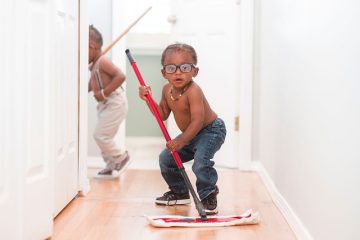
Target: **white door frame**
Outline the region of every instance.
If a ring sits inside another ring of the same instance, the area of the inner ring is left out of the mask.
[[[88,35],[89,23],[88,4],[88,0],[78,0],[79,8],[79,12],[78,37],[79,41],[78,48],[79,48],[78,73],[79,92],[78,94],[79,98],[78,107],[79,114],[78,133],[78,143],[79,175],[78,179],[79,191],[80,195],[86,195],[90,191],[90,187],[89,180],[87,177],[88,139]]]
[[[239,100],[238,98],[239,107],[238,105],[239,117],[239,130],[238,135],[239,139],[238,144],[238,149],[239,159],[241,159],[241,163],[239,163],[238,168],[242,170],[251,170],[252,152],[252,130],[253,88],[254,55],[254,15],[255,17],[254,8],[254,0],[245,0],[241,1],[237,1],[237,4],[241,4],[239,16],[240,26],[239,35],[240,33],[240,48],[239,50],[241,62],[239,72],[241,80],[238,91]]]
[[[232,49],[236,55],[236,59],[239,63],[239,67],[235,69],[228,69],[223,71],[235,71],[237,77],[233,80],[239,82],[233,83],[236,87],[235,108],[234,112],[239,118],[239,131],[234,133],[234,128],[233,121],[227,122],[228,133],[227,141],[235,141],[232,157],[236,158],[230,167],[234,167],[241,170],[251,170],[252,150],[252,96],[253,74],[253,54],[254,16],[254,0],[245,0],[241,1],[232,1],[227,4],[233,4],[232,9],[236,8],[236,11],[230,11],[230,14],[236,14],[235,23],[230,23],[237,27],[232,30],[236,32],[235,37],[238,42],[236,49]],[[174,136],[178,131],[173,120],[169,120],[169,130]],[[192,33],[193,34],[197,33],[197,30],[189,30],[186,34],[185,38],[190,38]],[[201,24],[201,20],[194,19],[194,24],[197,25]],[[174,41],[178,41],[181,39],[174,39]],[[195,0],[192,4],[196,5]],[[198,0],[198,6],[201,2]],[[229,51],[225,47],[225,51]],[[217,51],[216,49],[211,51]]]
[[[18,150],[18,140],[22,137],[20,127],[21,121],[20,110],[13,106],[22,106],[23,103],[17,95],[18,91],[22,86],[14,75],[18,63],[17,58],[19,52],[14,45],[16,38],[15,27],[20,21],[16,18],[19,11],[9,11],[15,8],[16,1],[4,1],[0,13],[1,18],[0,25],[4,38],[0,39],[0,44],[3,48],[2,53],[3,58],[0,59],[0,63],[2,75],[2,88],[7,90],[3,92],[2,100],[0,103],[0,112],[3,113],[0,122],[0,131],[1,135],[0,144],[0,167],[1,171],[0,176],[0,224],[1,228],[0,235],[0,239],[21,239],[22,230],[17,227],[22,225],[21,213],[22,199],[21,189],[22,183],[22,176],[21,171],[23,167],[22,157]]]
[[[252,152],[252,116],[253,96],[252,92],[253,84],[253,65],[254,43],[254,0],[244,0],[242,1],[234,1],[235,4],[240,5],[238,15],[239,29],[235,29],[240,39],[237,51],[240,62],[240,67],[236,70],[240,80],[237,91],[238,92],[237,96],[236,111],[239,117],[239,131],[235,137],[236,142],[235,146],[236,150],[235,157],[242,160],[237,163],[236,167],[241,170],[251,170]],[[81,146],[82,142],[84,143],[87,136],[87,134],[81,130],[86,130],[87,126],[87,122],[84,117],[87,115],[87,99],[83,96],[81,94],[84,94],[84,90],[80,90],[80,125],[79,123],[80,133],[80,138],[83,137],[84,141],[80,140],[80,149],[79,148],[80,159],[86,159],[86,152],[81,154],[81,149],[86,149],[88,146]],[[116,37],[118,32],[126,27],[126,19],[122,16],[125,16],[121,9],[125,9],[123,1],[118,1],[112,0],[113,9],[113,37]],[[120,41],[113,49],[113,61],[123,69],[125,69],[125,63],[126,59],[123,57],[124,41]],[[124,136],[120,136],[121,142],[124,143]],[[168,131],[171,133],[172,129],[170,125]],[[80,14],[81,19],[85,14]],[[79,69],[83,69],[81,65]],[[235,126],[227,126],[232,128]],[[125,132],[121,130],[118,132]]]

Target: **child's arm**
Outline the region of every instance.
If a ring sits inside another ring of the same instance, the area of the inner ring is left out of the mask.
[[[103,90],[104,95],[107,96],[108,96],[119,87],[120,87],[125,80],[126,77],[125,76],[123,72],[115,65],[109,60],[105,58],[101,58],[103,59],[100,59],[100,69],[104,72],[109,76],[111,77],[111,81]]]
[[[165,95],[165,90],[164,92],[165,87],[163,88],[162,97],[159,104],[157,104],[154,100],[154,103],[160,115],[162,120],[166,120],[169,116],[171,111],[166,102]],[[152,111],[152,110],[149,105],[146,95],[149,94],[151,95],[151,90],[150,86],[140,86],[139,89],[139,97],[146,102],[150,110]],[[154,114],[153,111],[152,113]]]

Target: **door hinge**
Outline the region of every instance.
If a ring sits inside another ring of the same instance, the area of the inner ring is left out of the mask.
[[[237,131],[238,133],[240,126],[240,121],[239,116],[235,116],[234,127],[235,131]]]

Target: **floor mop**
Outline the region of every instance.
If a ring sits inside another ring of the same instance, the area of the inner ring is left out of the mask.
[[[172,154],[178,168],[191,194],[200,217],[190,217],[173,215],[163,216],[146,216],[150,224],[156,227],[205,227],[228,226],[238,225],[255,224],[259,223],[259,214],[256,212],[254,213],[250,210],[240,215],[226,216],[214,216],[208,217],[202,204],[198,197],[193,188],[180,158],[179,154],[175,151],[173,151]],[[150,107],[159,125],[164,136],[166,141],[170,141],[171,139],[169,134],[162,120],[154,102],[151,95],[149,93],[146,97],[148,101]],[[136,75],[141,86],[146,86],[146,85],[138,68],[135,60],[131,54],[129,48],[125,52]]]

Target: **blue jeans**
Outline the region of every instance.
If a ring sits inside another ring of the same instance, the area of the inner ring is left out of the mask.
[[[192,167],[192,169],[195,174],[197,179],[196,182],[197,191],[200,199],[203,199],[213,192],[217,191],[216,183],[218,179],[217,173],[214,167],[214,161],[211,160],[224,142],[226,134],[226,129],[224,121],[218,118],[204,128],[186,145],[178,151],[178,153],[183,163],[194,160]],[[180,172],[172,155],[166,148],[160,153],[159,162],[162,176],[169,186],[170,190],[176,193],[185,193],[189,191],[185,182],[182,177]],[[180,134],[177,138],[181,136]]]

